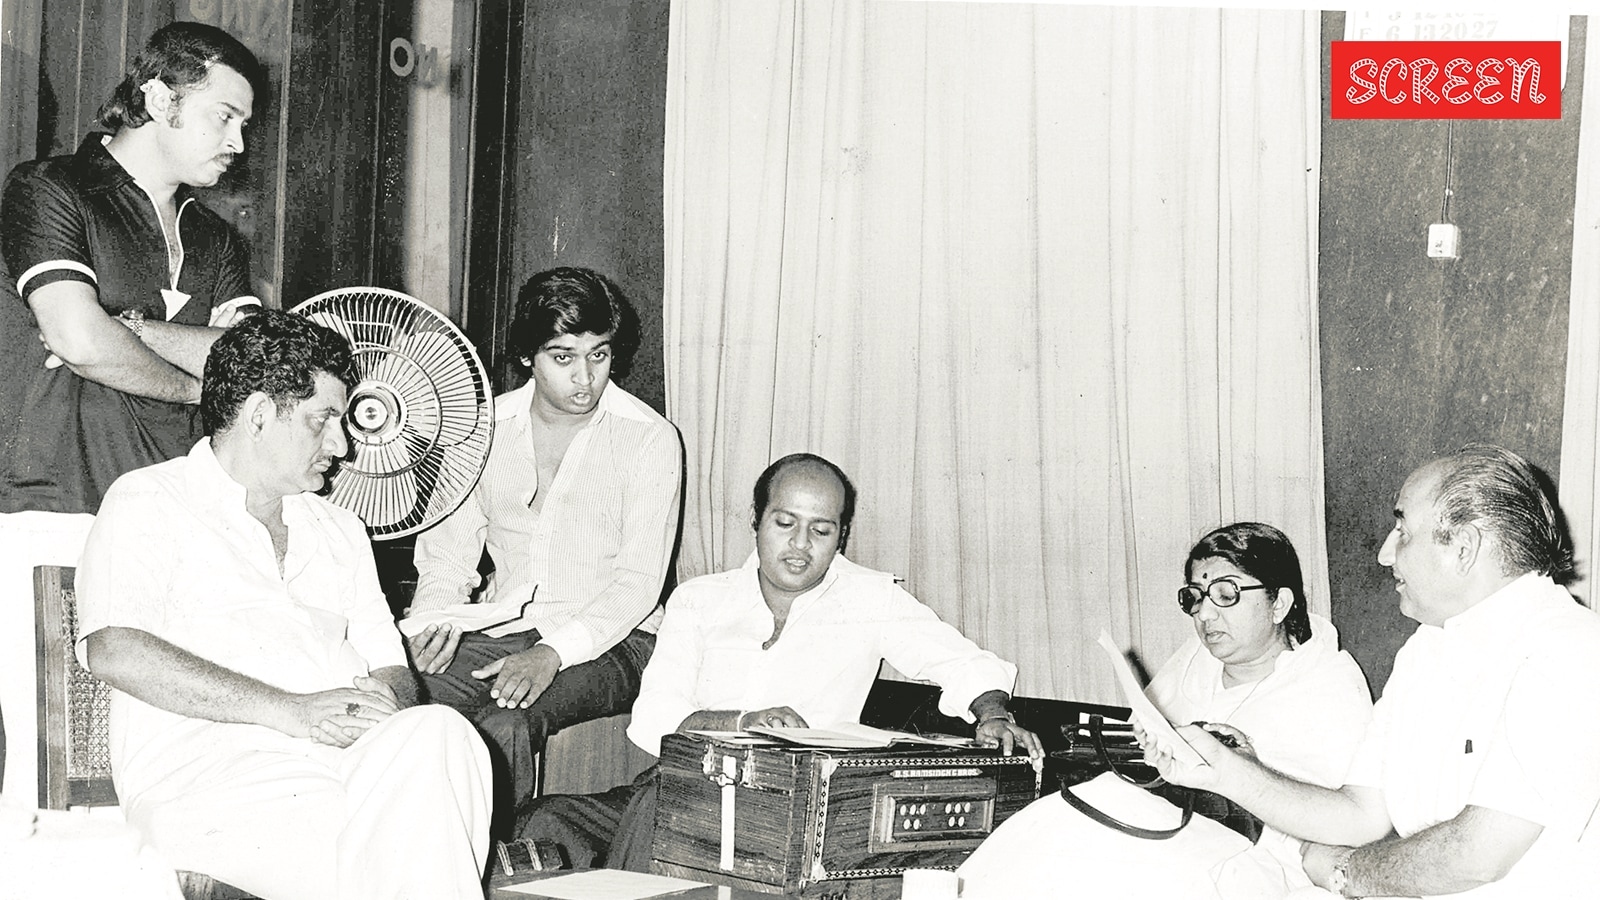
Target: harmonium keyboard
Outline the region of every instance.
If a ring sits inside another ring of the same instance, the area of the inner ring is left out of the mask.
[[[815,900],[859,900],[898,896],[901,873],[908,868],[956,868],[999,824],[1039,796],[1040,775],[1027,756],[1003,756],[997,750],[906,745],[858,750],[801,747],[744,734],[671,734],[663,739],[660,762],[661,786],[652,851],[653,872],[769,893],[794,895]]]

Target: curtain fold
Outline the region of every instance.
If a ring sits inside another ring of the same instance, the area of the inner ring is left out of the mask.
[[[667,118],[667,405],[689,448],[680,578],[738,565],[751,550],[750,486],[770,459],[803,449],[839,462],[861,490],[849,556],[906,577],[908,588],[976,641],[1020,665],[1020,693],[1112,702],[1117,693],[1093,643],[1103,627],[1154,669],[1192,630],[1174,601],[1187,548],[1209,527],[1248,518],[1281,526],[1301,551],[1314,610],[1328,612],[1315,300],[1319,101],[1317,13],[972,4],[678,0],[672,7]]]

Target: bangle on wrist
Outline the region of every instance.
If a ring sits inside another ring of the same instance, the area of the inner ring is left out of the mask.
[[[1011,724],[1015,724],[1015,719],[1011,713],[1008,711],[1000,714],[986,716],[979,720],[978,724],[981,725],[991,721],[1005,721]]]

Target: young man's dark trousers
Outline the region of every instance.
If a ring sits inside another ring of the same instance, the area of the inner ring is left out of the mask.
[[[537,630],[492,639],[479,633],[464,633],[450,666],[442,673],[421,676],[429,701],[454,707],[475,724],[488,745],[495,770],[494,811],[491,830],[496,840],[514,837],[517,822],[538,789],[536,758],[552,735],[569,726],[630,711],[639,691],[641,673],[655,647],[655,635],[635,630],[616,645],[592,661],[560,670],[542,695],[527,709],[500,708],[490,694],[495,678],[475,679],[471,673],[507,656],[532,648],[540,640]]]

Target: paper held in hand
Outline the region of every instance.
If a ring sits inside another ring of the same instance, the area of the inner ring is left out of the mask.
[[[1109,658],[1118,682],[1138,724],[1161,746],[1170,748],[1174,760],[1189,767],[1203,767],[1209,765],[1200,755],[1173,727],[1146,696],[1126,658],[1107,631],[1103,629],[1097,641]]]
[[[526,600],[510,600],[491,603],[462,603],[416,613],[400,620],[397,625],[402,634],[408,638],[419,634],[432,624],[450,624],[465,632],[483,631],[521,618],[527,606],[532,603],[537,591],[535,586]]]

